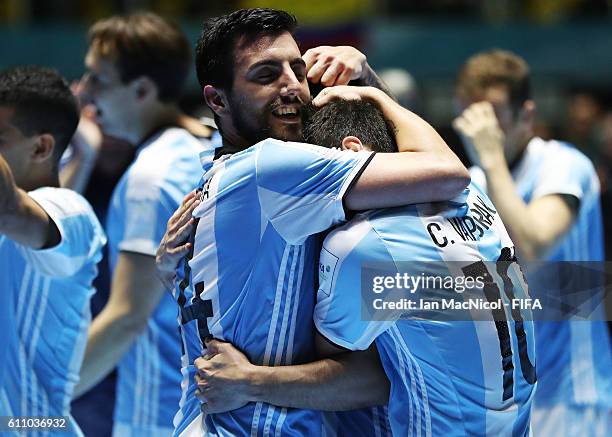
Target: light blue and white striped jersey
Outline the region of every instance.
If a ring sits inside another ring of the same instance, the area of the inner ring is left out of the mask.
[[[352,350],[365,350],[375,341],[385,371],[391,384],[388,409],[393,435],[452,436],[482,435],[493,436],[526,436],[529,432],[530,407],[535,387],[535,343],[532,324],[526,311],[520,317],[505,308],[505,321],[494,322],[492,311],[485,310],[476,317],[467,311],[461,320],[433,320],[426,318],[372,320],[362,319],[362,266],[370,262],[388,262],[391,267],[401,262],[421,262],[419,268],[406,263],[402,272],[419,277],[426,262],[435,263],[437,273],[454,277],[468,275],[461,271],[475,265],[490,270],[483,261],[513,260],[513,244],[489,199],[472,183],[462,195],[449,202],[370,211],[359,214],[348,223],[332,231],[325,239],[320,257],[319,286],[314,316],[315,324],[320,333],[337,345]],[[496,272],[489,272],[501,299],[508,302],[508,293],[518,297],[527,297],[527,288],[517,263],[507,263],[505,278]],[[514,285],[511,294],[503,284],[508,278]],[[461,295],[450,291],[451,297],[460,299]]]
[[[200,403],[195,397],[194,360],[205,353],[203,339],[208,335],[231,343],[246,354],[253,363],[272,366],[309,362],[315,360],[313,321],[315,268],[320,242],[316,234],[344,220],[343,196],[373,155],[369,152],[357,153],[343,152],[305,144],[268,139],[236,154],[219,158],[205,175],[201,195],[202,202],[194,212],[198,222],[190,261],[185,260],[177,275],[176,298],[182,310],[181,321],[185,355],[183,359],[183,394],[180,411],[175,419],[175,435],[276,436],[319,435],[321,431],[321,416],[319,412],[278,407],[260,403],[251,403],[235,411],[207,416],[204,424],[200,412]]]
[[[0,237],[0,305],[11,313],[10,323],[2,333],[8,344],[3,340],[5,374],[0,390],[0,416],[68,416],[73,390],[78,380],[87,339],[87,330],[91,320],[90,299],[94,292],[92,282],[97,274],[97,264],[102,256],[102,248],[106,241],[102,228],[87,201],[75,192],[65,189],[45,187],[28,193],[47,213],[56,225],[61,235],[61,243],[49,249],[35,250],[21,246],[6,237]],[[82,435],[72,419],[72,430],[67,433],[28,432],[28,436],[57,435]]]
[[[208,141],[200,141],[182,128],[170,127],[158,132],[142,144],[134,161],[120,180],[112,196],[107,223],[111,272],[115,268],[120,251],[133,252],[154,257],[169,219],[187,193],[197,187],[202,173],[199,155],[205,148],[211,148]],[[163,295],[159,304],[148,321],[146,330],[136,338],[135,342],[119,363],[113,434],[119,436],[166,436],[172,433],[172,420],[178,409],[181,392],[181,345],[176,318],[178,313],[176,305],[169,291]]]
[[[546,141],[535,137],[529,143],[520,162],[511,172],[519,194],[526,203],[546,195],[557,194],[574,196],[579,202],[578,214],[569,232],[553,248],[545,260],[552,261],[603,261],[603,232],[601,212],[599,182],[592,164],[587,157],[569,144],[557,141]],[[612,356],[608,329],[604,321],[582,322],[556,322],[536,321],[539,383],[534,406],[556,404],[597,405],[612,409]],[[473,167],[470,171],[473,179],[486,189],[486,179],[481,168]],[[552,285],[547,283],[546,288],[551,289]],[[531,284],[533,289],[538,284]],[[606,320],[603,316],[598,320]]]

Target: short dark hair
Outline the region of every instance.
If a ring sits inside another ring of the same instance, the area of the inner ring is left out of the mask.
[[[507,87],[510,104],[515,111],[519,111],[527,99],[531,98],[529,68],[526,62],[516,54],[503,50],[495,49],[479,53],[469,58],[460,70],[457,81],[457,92],[459,96],[469,100],[478,100],[482,98],[487,88],[500,85]]]
[[[72,137],[77,127],[79,120],[79,112],[77,102],[71,91],[67,82],[56,70],[38,66],[22,66],[0,71],[0,105],[15,109],[11,121],[24,135],[29,136],[46,133],[52,134],[55,140],[54,156],[58,161]]]
[[[340,147],[343,139],[348,136],[354,136],[360,139],[364,145],[369,145],[373,151],[390,153],[398,151],[393,130],[391,126],[377,107],[371,103],[364,101],[358,101],[336,100],[316,110],[305,111],[306,115],[304,119],[304,138],[306,142],[326,147]]]
[[[236,44],[242,37],[242,42],[247,43],[263,36],[275,36],[287,31],[293,35],[298,23],[294,16],[284,11],[265,8],[254,8],[250,9],[242,9],[223,16],[215,17],[205,21],[196,48],[196,68],[198,80],[202,88],[208,84],[226,90],[230,90],[233,82],[234,54]]]
[[[114,16],[97,22],[89,29],[89,37],[90,47],[97,53],[112,60],[116,65],[122,82],[126,83],[140,76],[147,76],[155,83],[158,89],[159,99],[164,102],[172,102],[178,100],[189,73],[191,61],[191,46],[187,38],[178,26],[151,12],[139,12],[123,16]]]

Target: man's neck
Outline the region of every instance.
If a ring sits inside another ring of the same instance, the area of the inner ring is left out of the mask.
[[[184,115],[174,104],[159,104],[143,113],[140,122],[136,128],[130,140],[134,145],[139,146],[159,130],[165,127],[180,125],[181,119]]]

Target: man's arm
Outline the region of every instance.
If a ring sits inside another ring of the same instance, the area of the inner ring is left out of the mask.
[[[4,159],[0,154],[0,234],[4,234],[10,239],[24,246],[34,249],[38,249],[55,246],[60,242],[61,236],[57,227],[43,208],[24,191],[16,186],[11,170]]]
[[[382,91],[371,87],[341,87],[325,88],[313,101],[314,106],[322,106],[335,99],[360,99],[367,100],[377,105],[387,120],[394,126],[397,145],[400,153],[379,153],[372,159],[344,199],[346,207],[351,210],[362,210],[398,206],[417,203],[448,200],[460,193],[469,184],[470,178],[467,170],[438,134],[429,124],[412,112],[402,107]]]
[[[342,411],[377,405],[383,405],[388,402],[390,386],[381,364],[375,345],[364,351],[350,352],[334,346],[317,334],[317,345],[320,355],[329,357],[307,364],[275,367],[257,366],[250,363],[244,355],[230,344],[213,340],[207,344],[210,359],[199,358],[194,362],[197,368],[198,396],[204,403],[201,409],[207,413],[224,412],[238,408],[249,402],[263,402],[285,407],[326,410],[324,411]]]
[[[93,321],[89,331],[86,351],[80,374],[80,380],[73,394],[76,398],[91,388],[106,376],[116,365],[132,344],[135,338],[145,329],[147,321],[157,306],[164,292],[164,288],[156,275],[155,257],[129,252],[121,252],[117,264],[113,278],[109,301],[102,311]]]
[[[454,127],[466,140],[470,152],[486,175],[488,192],[514,243],[523,260],[539,259],[568,231],[576,217],[578,202],[574,197],[557,194],[553,194],[540,197],[527,204],[519,195],[508,166],[503,150],[504,138],[503,133],[499,127],[493,108],[487,101],[471,105],[454,123]]]

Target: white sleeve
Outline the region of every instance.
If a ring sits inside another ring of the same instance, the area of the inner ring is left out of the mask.
[[[100,260],[102,247],[106,242],[106,238],[99,222],[86,200],[78,194],[70,190],[57,188],[42,188],[28,193],[45,211],[57,227],[61,237],[60,243],[52,248],[37,250],[17,245],[18,248],[31,265],[45,275],[55,277],[66,277],[75,274],[84,264],[93,259],[96,263]]]
[[[308,144],[287,142],[269,139],[258,144],[256,165],[258,192],[261,208],[279,234],[291,244],[301,243],[306,237],[323,231],[345,220],[343,198],[374,155],[370,152],[344,152]]]

